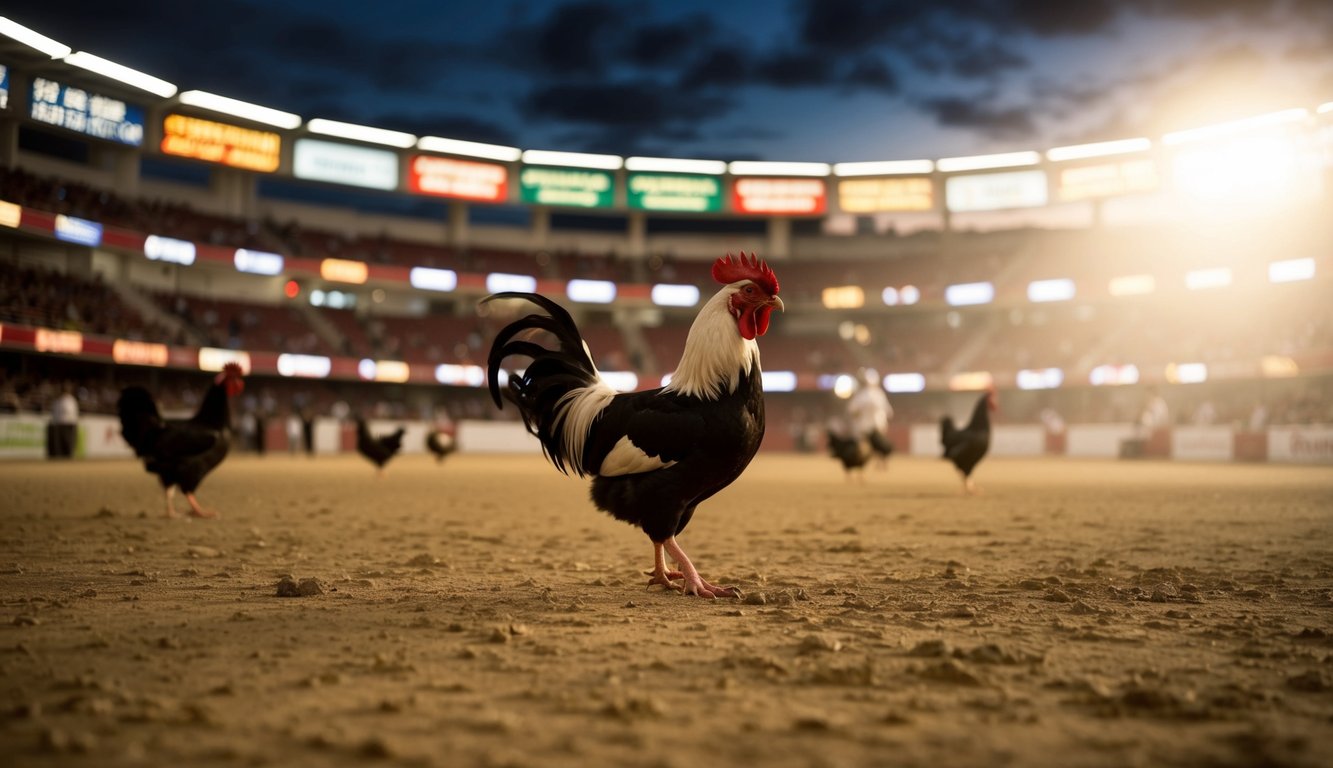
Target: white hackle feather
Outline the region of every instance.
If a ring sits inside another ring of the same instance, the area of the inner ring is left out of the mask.
[[[635,444],[627,436],[622,436],[605,458],[597,472],[599,476],[617,476],[641,473],[667,468],[677,463],[676,461],[664,461],[659,457],[650,456]]]
[[[669,383],[663,390],[709,400],[716,400],[724,394],[734,392],[738,386],[741,372],[751,376],[759,364],[759,350],[756,341],[743,338],[737,327],[737,319],[729,309],[729,298],[752,280],[742,280],[725,286],[712,297],[699,312],[690,329],[682,358]]]

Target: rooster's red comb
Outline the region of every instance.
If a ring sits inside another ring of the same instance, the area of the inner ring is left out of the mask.
[[[235,362],[228,362],[223,367],[221,372],[225,376],[239,378],[244,375],[244,371],[241,365]]]
[[[736,281],[748,279],[753,281],[772,295],[778,295],[779,285],[776,275],[770,267],[752,253],[748,256],[742,251],[735,261],[730,253],[716,260],[712,268],[712,276],[718,282],[725,285]]]

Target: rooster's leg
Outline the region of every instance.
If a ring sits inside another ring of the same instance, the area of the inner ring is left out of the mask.
[[[690,560],[673,536],[664,542],[665,549],[682,569],[684,581],[684,593],[708,598],[723,597],[740,597],[740,590],[735,587],[719,587],[704,581]]]
[[[165,500],[166,518],[173,518],[177,517],[173,503],[173,499],[175,490],[175,486],[170,486],[165,489]]]
[[[205,510],[198,502],[193,493],[185,492],[184,494],[191,507],[191,516],[202,518],[211,518],[218,517],[218,513]]]
[[[965,495],[978,495],[979,492],[970,476],[963,476],[963,491]]]
[[[664,552],[664,542],[653,542],[655,553],[655,563],[653,571],[649,573],[651,577],[648,586],[661,585],[671,589],[683,589],[680,585],[672,584],[673,580],[684,579],[684,574],[678,571],[667,570]]]

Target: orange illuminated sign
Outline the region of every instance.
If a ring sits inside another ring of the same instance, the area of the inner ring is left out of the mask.
[[[934,208],[933,182],[929,177],[909,178],[875,178],[846,180],[838,182],[839,208],[848,213],[866,213],[908,211],[928,211]]]
[[[0,201],[0,226],[15,228],[20,225],[22,214],[22,209],[19,205],[5,201]]]
[[[740,178],[735,181],[733,189],[733,207],[736,212],[745,213],[799,214],[822,214],[826,208],[826,188],[823,180],[808,178]]]
[[[167,365],[169,354],[168,347],[164,344],[125,340],[116,340],[113,345],[112,356],[115,363],[163,367]]]
[[[36,329],[34,345],[37,351],[42,352],[73,354],[78,354],[82,352],[83,338],[81,333],[73,331],[61,331],[45,329]]]
[[[202,160],[241,169],[264,172],[275,172],[279,166],[281,139],[276,133],[251,129],[172,113],[165,118],[161,151],[166,154]]]
[[[368,265],[357,261],[328,258],[321,262],[320,271],[321,277],[330,281],[357,284],[365,283],[368,278]]]
[[[1153,191],[1159,186],[1156,167],[1152,159],[1134,159],[1065,168],[1060,171],[1058,178],[1058,195],[1060,200],[1065,202]]]
[[[466,161],[422,155],[413,158],[409,166],[408,183],[410,191],[425,194],[489,202],[503,202],[507,197],[508,170],[502,165]]]

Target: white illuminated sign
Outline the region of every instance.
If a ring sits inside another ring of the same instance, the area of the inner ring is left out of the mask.
[[[536,291],[537,279],[531,276],[502,273],[492,273],[487,276],[486,283],[488,292],[492,293],[509,292],[521,292],[528,293]]]
[[[700,292],[697,286],[689,285],[657,284],[652,287],[651,298],[654,304],[661,306],[693,307],[699,302]]]
[[[1025,369],[1019,371],[1016,378],[1018,387],[1023,390],[1050,389],[1059,387],[1063,381],[1063,371],[1058,368],[1046,368],[1044,369]]]
[[[412,286],[419,289],[446,292],[455,290],[457,286],[457,274],[452,270],[421,267],[413,267],[409,274],[409,281]]]
[[[435,376],[437,381],[442,384],[478,387],[483,386],[486,381],[486,372],[480,366],[472,365],[442,364],[436,367]]]
[[[208,347],[201,347],[198,354],[198,367],[204,371],[221,371],[227,363],[237,363],[241,368],[243,373],[248,374],[251,370],[251,362],[249,354],[245,351]]]
[[[1074,298],[1076,290],[1074,282],[1069,279],[1049,279],[1029,282],[1027,293],[1029,300],[1033,302],[1045,302],[1066,301]]]
[[[1137,383],[1139,379],[1139,371],[1136,365],[1131,364],[1125,365],[1114,365],[1106,364],[1098,366],[1091,371],[1089,379],[1091,384],[1097,386],[1131,385]]]
[[[573,279],[568,282],[566,289],[566,294],[570,300],[587,303],[611,303],[615,299],[617,291],[614,283],[609,281],[597,280]]]
[[[326,378],[331,370],[331,359],[325,356],[292,354],[281,354],[278,359],[277,366],[279,374],[286,377]]]
[[[284,266],[284,257],[278,254],[244,249],[237,249],[234,255],[234,265],[237,270],[243,272],[270,276],[280,274]]]
[[[599,371],[599,376],[601,380],[614,389],[619,392],[632,392],[638,387],[638,378],[635,373],[627,371]]]
[[[955,306],[959,306],[983,304],[991,302],[994,298],[994,286],[988,282],[976,282],[978,283],[955,284],[947,287],[945,293],[946,303]]]
[[[295,144],[293,163],[293,173],[297,178],[383,190],[394,190],[398,187],[399,157],[391,151],[335,143],[312,139],[299,139]]]
[[[194,243],[187,241],[155,235],[151,235],[145,239],[144,250],[146,257],[151,260],[173,263],[188,266],[194,264],[196,257],[196,247]]]
[[[1044,206],[1048,201],[1047,179],[1044,171],[1033,170],[949,177],[946,181],[946,202],[950,211],[959,212],[985,211]]]
[[[1268,268],[1268,274],[1270,282],[1277,283],[1300,281],[1312,279],[1317,271],[1314,258],[1297,259],[1271,262]]]
[[[903,393],[920,392],[924,390],[926,383],[924,375],[920,373],[912,372],[910,373],[892,373],[885,376],[883,380],[883,385],[888,392],[895,393]]]
[[[761,371],[763,391],[770,392],[788,392],[795,391],[797,384],[797,375],[791,371]]]

